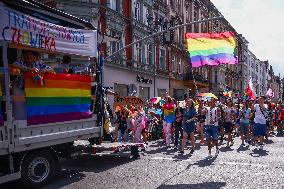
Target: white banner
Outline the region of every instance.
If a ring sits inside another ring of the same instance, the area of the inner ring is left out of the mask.
[[[95,30],[87,30],[77,29],[65,27],[47,22],[22,13],[14,10],[6,6],[2,3],[0,3],[0,16],[1,20],[0,25],[0,40],[11,42],[15,45],[22,46],[22,45],[27,46],[34,48],[38,48],[43,49],[54,52],[59,52],[78,55],[84,56],[95,57],[97,56],[97,34]]]

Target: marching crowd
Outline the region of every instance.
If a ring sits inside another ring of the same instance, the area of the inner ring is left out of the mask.
[[[174,149],[179,150],[180,154],[184,154],[184,150],[189,139],[191,143],[191,155],[196,149],[196,138],[198,138],[200,145],[207,145],[208,149],[209,157],[212,157],[212,148],[216,148],[216,156],[219,152],[219,146],[225,142],[227,148],[231,148],[234,144],[234,139],[239,136],[243,146],[254,145],[257,149],[262,150],[264,145],[272,134],[283,135],[284,113],[284,104],[280,101],[277,103],[273,103],[267,100],[264,95],[254,100],[239,100],[236,102],[229,98],[219,101],[215,98],[186,98],[182,104],[169,96],[161,98],[158,102],[149,101],[144,107],[124,106],[117,106],[114,113],[107,107],[104,129],[105,131],[105,137],[113,141],[143,143],[147,144],[149,140],[156,140],[163,139],[166,147],[171,149],[172,141]]]

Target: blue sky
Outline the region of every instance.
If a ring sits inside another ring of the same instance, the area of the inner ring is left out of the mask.
[[[239,33],[243,34],[245,38],[249,41],[249,49],[261,60],[268,60],[273,67],[275,74],[280,73],[283,77],[284,73],[284,14],[284,0],[211,0],[218,9],[237,31]]]

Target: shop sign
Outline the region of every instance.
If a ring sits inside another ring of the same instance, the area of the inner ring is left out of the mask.
[[[93,57],[97,56],[97,47],[96,30],[85,30],[65,27],[44,21],[31,16],[12,9],[6,6],[2,3],[0,3],[0,16],[1,20],[0,25],[0,40],[8,41],[17,46],[25,46],[29,47],[42,49],[50,51]]]
[[[147,78],[142,77],[144,76],[137,75],[137,81],[141,83],[152,84],[152,80]]]
[[[138,97],[130,96],[125,97],[115,96],[114,101],[114,106],[119,106],[117,105],[124,106],[128,105],[139,106],[143,106],[144,102],[142,101],[144,100]]]

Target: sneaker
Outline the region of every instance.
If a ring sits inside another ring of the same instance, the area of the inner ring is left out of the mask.
[[[259,150],[263,150],[264,145],[260,145]]]
[[[204,145],[205,143],[205,141],[200,141],[200,145]]]
[[[207,157],[209,159],[213,158],[213,157],[210,152]]]
[[[231,148],[234,144],[234,141],[232,141],[230,145]]]
[[[182,155],[184,154],[184,151],[182,151],[178,152]]]
[[[191,149],[190,154],[193,154],[195,150],[193,149]]]
[[[230,147],[230,143],[228,141],[226,147],[229,148]]]
[[[245,143],[242,143],[241,146],[244,147],[245,147]]]

